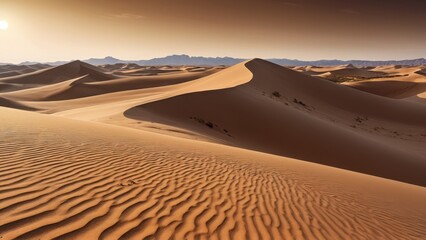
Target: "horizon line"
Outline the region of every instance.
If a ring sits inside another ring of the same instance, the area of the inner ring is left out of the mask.
[[[251,58],[224,56],[208,56],[181,54],[171,54],[160,57],[156,57],[145,59],[133,59],[129,60],[127,59],[123,59],[109,55],[104,57],[92,57],[84,59],[80,58],[68,60],[56,60],[44,61],[28,60],[17,62],[11,62],[5,61],[7,62],[0,61],[1,65],[7,64],[20,65],[27,62],[32,63],[39,63],[43,64],[61,62],[83,61],[90,60],[100,60],[104,59],[111,58],[122,61],[130,62],[135,61],[147,61],[155,59],[164,58],[174,56],[187,56],[191,58],[208,58],[219,59],[228,58],[240,60],[247,60],[254,59],[258,58],[266,60],[285,60],[305,62],[330,61],[343,61],[347,62],[352,61],[368,61],[375,62],[394,61],[417,60],[426,59],[426,57],[407,58],[397,59],[388,59],[384,60],[384,59],[379,60],[365,59],[348,59],[328,58],[330,59],[325,58],[313,60],[304,60],[295,58],[277,57],[251,57]]]

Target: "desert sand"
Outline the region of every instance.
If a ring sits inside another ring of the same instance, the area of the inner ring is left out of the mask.
[[[426,239],[426,217],[426,94],[424,67],[384,66],[373,68],[358,68],[352,65],[323,67],[314,66],[287,68],[259,59],[255,59],[228,67],[190,66],[157,66],[147,67],[130,64],[94,66],[78,61],[55,67],[47,67],[0,78],[0,229],[0,238],[5,239],[322,239]]]
[[[368,67],[358,68],[352,65],[342,65],[344,66],[322,67],[315,67],[311,66],[303,67],[293,67],[294,70],[305,73],[305,74],[322,78],[335,82],[340,82],[344,84],[363,91],[382,96],[398,99],[404,99],[416,102],[424,103],[426,87],[425,68],[424,66],[411,66],[391,65],[375,67]]]

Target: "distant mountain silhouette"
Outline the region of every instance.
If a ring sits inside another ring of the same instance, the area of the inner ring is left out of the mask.
[[[363,60],[350,60],[346,61],[340,60],[325,60],[309,61],[305,61],[285,59],[268,59],[268,61],[281,65],[288,66],[321,66],[344,65],[350,65],[358,67],[374,66],[387,65],[412,65],[410,66],[419,65],[426,65],[426,58],[418,58],[420,59],[398,60],[377,61]]]
[[[160,58],[155,58],[148,60],[122,60],[110,56],[103,58],[91,58],[82,61],[94,65],[100,65],[122,63],[135,63],[139,65],[233,65],[249,59],[226,57],[196,57],[185,55],[173,55]],[[343,65],[352,65],[358,67],[388,65],[426,65],[426,59],[424,58],[404,60],[370,61],[371,60],[350,60],[346,61],[340,60],[328,60],[304,61],[293,59],[289,59],[281,58],[283,59],[274,58],[272,59],[265,59],[271,62],[281,65],[288,66],[309,66],[307,65],[318,66]],[[50,62],[44,63],[55,66],[64,64],[68,61],[60,61],[56,62]],[[37,62],[25,62],[21,65],[35,64]]]
[[[83,61],[92,65],[102,65],[109,64],[124,63],[131,62],[133,61],[128,61],[122,60],[110,56],[103,58],[91,58]]]
[[[233,65],[245,61],[246,59],[233,58],[229,57],[218,57],[214,58],[210,57],[191,57],[187,55],[173,55],[162,58],[155,58],[150,60],[137,62],[138,64],[143,65]]]

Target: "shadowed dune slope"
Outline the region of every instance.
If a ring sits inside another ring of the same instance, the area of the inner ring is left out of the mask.
[[[369,78],[382,77],[387,75],[386,73],[379,70],[374,71],[370,68],[357,68],[351,64],[346,65],[335,66],[325,67],[316,67],[312,66],[302,67],[294,67],[293,69],[297,71],[302,72],[305,74],[312,75],[325,78],[330,80],[337,81],[342,81],[351,79],[364,78]]]
[[[28,106],[25,105],[6,98],[0,97],[0,106],[10,108],[25,110],[31,111],[36,110],[35,108]]]
[[[366,78],[371,78],[384,76],[387,75],[383,72],[375,71],[371,71],[367,69],[362,68],[358,68],[352,67],[353,68],[349,68],[339,69],[334,71],[328,72],[332,75],[329,77],[337,77],[335,78],[343,77],[347,77]]]
[[[407,67],[397,66],[382,66],[374,68],[375,71],[384,71],[387,75],[381,78],[365,80],[344,82],[343,84],[356,89],[378,95],[391,98],[400,99],[405,99],[411,101],[416,98],[422,99],[421,95],[426,94],[426,75],[422,74],[422,66]],[[422,101],[413,101],[417,103]]]
[[[125,111],[125,116],[140,120],[151,121],[182,128],[215,138],[227,144],[305,160],[426,186],[424,174],[426,170],[425,146],[426,138],[426,109],[423,105],[376,96],[299,73],[262,60],[256,59],[244,64],[253,73],[253,80],[233,88],[186,94],[142,105]]]
[[[425,76],[426,76],[426,68],[423,68],[419,70],[415,73]]]
[[[10,77],[13,76],[20,75],[21,73],[17,71],[6,71],[4,72],[0,72],[0,78]]]
[[[416,95],[422,93],[426,92],[426,83],[422,83],[403,81],[398,81],[392,80],[394,81],[370,81],[356,82],[347,85],[356,89],[378,95],[392,98],[401,99],[411,97]]]
[[[0,78],[14,76],[22,74],[28,73],[47,68],[51,67],[51,66],[44,64],[35,64],[31,65],[0,65]]]
[[[4,108],[0,108],[0,235],[4,239],[223,239],[424,239],[426,235],[425,209],[426,193],[425,188],[347,171],[281,157],[213,144],[181,139],[97,123],[86,122]]]

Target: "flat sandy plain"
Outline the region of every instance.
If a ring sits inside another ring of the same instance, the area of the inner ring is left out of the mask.
[[[287,68],[259,59],[255,59],[232,66],[158,66],[146,67],[130,64],[94,66],[77,61],[56,67],[40,65],[23,66],[0,66],[0,190],[0,239],[426,239],[426,66],[387,66],[360,68],[350,65],[326,67],[311,66]]]

